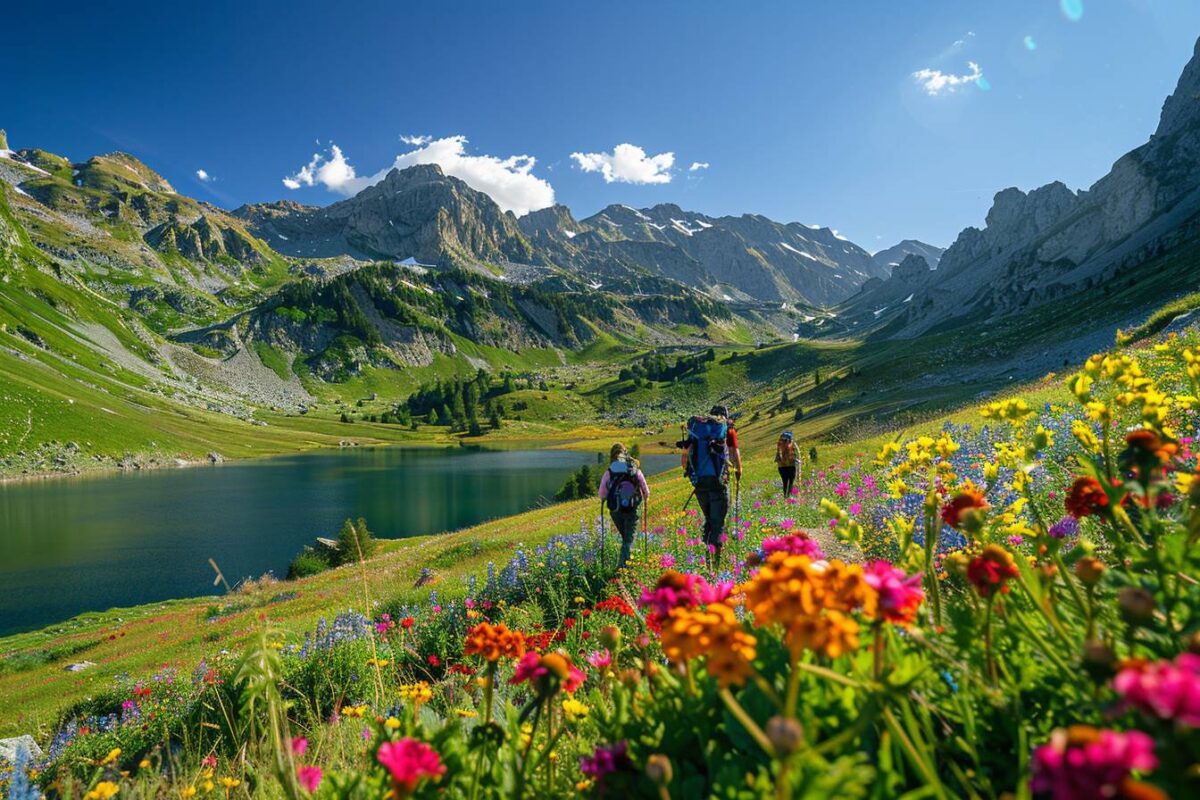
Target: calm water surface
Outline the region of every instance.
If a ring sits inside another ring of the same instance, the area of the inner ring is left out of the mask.
[[[215,559],[230,582],[270,571],[282,577],[292,557],[317,536],[334,536],[345,518],[363,516],[377,537],[397,538],[451,530],[529,509],[558,489],[568,473],[585,463],[595,463],[595,455],[566,451],[482,451],[461,449],[358,448],[214,466],[0,485],[0,635],[41,627],[84,612],[215,592],[209,558]],[[677,456],[649,456],[642,463],[648,474],[667,468]]]

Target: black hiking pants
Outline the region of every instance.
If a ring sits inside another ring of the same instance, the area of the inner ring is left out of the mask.
[[[623,567],[630,557],[632,544],[636,535],[638,516],[637,508],[627,509],[622,508],[615,511],[610,511],[610,517],[615,528],[620,534],[622,543],[618,568]]]
[[[704,529],[704,538],[705,544],[712,547],[714,552],[714,563],[718,564],[721,547],[721,538],[724,532],[725,522],[728,513],[730,501],[728,485],[716,478],[703,476],[696,484],[696,497],[705,520]]]
[[[781,479],[783,492],[785,497],[790,495],[794,486],[796,477],[796,466],[779,466],[778,471]]]

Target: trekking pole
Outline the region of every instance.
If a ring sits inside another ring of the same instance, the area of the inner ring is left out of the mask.
[[[648,559],[648,531],[647,527],[648,519],[648,497],[643,499],[642,516],[643,550],[643,557]]]
[[[604,500],[600,500],[600,505],[599,518],[601,533],[600,551],[601,567],[602,572],[606,567],[606,556],[607,528],[604,516]]]
[[[735,534],[740,530],[740,475],[735,474]]]
[[[685,503],[680,511],[686,511],[688,505],[693,497],[695,497],[696,491],[695,486],[692,491],[688,497],[685,501]]]

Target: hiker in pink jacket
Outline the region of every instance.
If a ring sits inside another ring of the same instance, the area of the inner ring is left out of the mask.
[[[610,464],[600,481],[598,496],[605,501],[615,528],[620,532],[622,539],[621,553],[618,568],[623,567],[629,558],[638,520],[638,508],[643,500],[650,496],[648,485],[636,459],[630,457],[624,445],[616,442],[610,450]]]

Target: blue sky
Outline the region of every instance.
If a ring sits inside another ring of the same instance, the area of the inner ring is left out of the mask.
[[[0,50],[0,119],[13,147],[38,146],[78,159],[115,149],[130,150],[163,174],[182,192],[226,206],[284,198],[318,204],[332,203],[393,163],[440,160],[517,211],[556,199],[582,218],[615,201],[639,207],[665,201],[710,214],[762,213],[779,220],[828,225],[872,251],[908,236],[947,246],[965,225],[981,225],[995,191],[1013,185],[1026,189],[1057,179],[1082,189],[1104,174],[1118,156],[1146,140],[1200,33],[1200,4],[1192,0],[1079,0],[744,2],[307,3],[60,3],[51,14],[29,2],[6,8]],[[430,144],[405,144],[399,137],[433,137]]]

